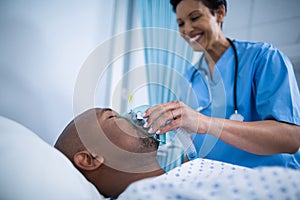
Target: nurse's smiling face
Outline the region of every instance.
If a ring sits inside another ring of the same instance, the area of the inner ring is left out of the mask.
[[[225,13],[220,15],[219,11],[213,14],[208,7],[205,6],[201,1],[197,0],[183,0],[177,5],[176,10],[177,22],[181,36],[191,45],[194,51],[203,51],[204,49],[208,51],[212,48],[214,44],[219,38],[220,33],[222,33],[221,24],[223,21]]]

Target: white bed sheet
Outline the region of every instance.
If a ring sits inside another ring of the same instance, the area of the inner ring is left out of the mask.
[[[291,199],[300,200],[300,171],[290,169],[286,169],[278,167],[268,167],[252,169],[225,163],[204,159],[196,159],[196,160],[186,163],[181,166],[176,168],[165,174],[158,177],[141,180],[132,184],[120,195],[118,199],[128,199],[132,200],[137,199],[198,199],[247,199]]]
[[[79,199],[90,200],[100,200],[105,199],[99,193],[97,189],[83,176],[63,154],[45,142],[30,130],[14,121],[1,116],[0,117],[0,158],[1,162],[0,169],[0,200],[75,200]]]

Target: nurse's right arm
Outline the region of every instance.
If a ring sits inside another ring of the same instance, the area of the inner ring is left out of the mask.
[[[218,118],[209,117],[197,112],[183,103],[178,101],[173,101],[166,103],[157,105],[152,107],[147,110],[144,116],[148,118],[147,127],[153,126],[149,131],[152,133],[162,134],[175,128],[180,127],[190,132],[195,132],[199,134],[210,134],[233,146],[248,152],[261,155],[268,155],[280,153],[288,153],[292,154],[298,151],[300,144],[300,126],[290,124],[273,120],[267,120],[248,122],[242,122]],[[163,126],[167,120],[173,120],[168,125]]]

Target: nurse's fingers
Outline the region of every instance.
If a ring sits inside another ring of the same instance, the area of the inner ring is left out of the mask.
[[[169,102],[160,104],[158,104],[147,109],[144,114],[143,117],[148,117],[152,114],[154,113],[152,112],[160,112],[161,115],[163,112],[167,112],[167,111],[175,109],[180,104],[179,101],[173,101]]]
[[[173,110],[169,112],[172,114],[172,119],[167,123],[163,125],[158,127],[159,126],[155,126],[156,124],[155,122],[154,126],[156,128],[158,128],[158,130],[154,133],[158,134],[162,134],[172,130],[176,128],[181,127],[182,124],[181,111],[180,109],[175,109],[177,110]],[[163,119],[162,121],[164,121]]]
[[[180,119],[174,119],[176,120],[172,120],[171,122],[164,126],[159,129],[158,130],[157,132],[156,130],[156,134],[163,134],[167,132],[175,129],[176,128],[180,127],[181,121]]]
[[[161,132],[161,128],[167,125],[176,119],[174,114],[172,110],[169,111],[164,113],[151,124],[151,128],[147,131],[151,134],[155,133],[159,134],[164,132]]]
[[[145,128],[149,128],[151,124],[163,115],[165,115],[164,114],[168,116],[166,116],[163,118],[161,119],[169,120],[170,118],[170,116],[169,115],[173,113],[168,113],[168,112],[177,108],[180,104],[180,102],[178,101],[173,101],[171,102],[165,103],[156,105],[152,107],[147,109],[143,115],[144,118],[148,118],[147,121],[146,125],[145,123]]]

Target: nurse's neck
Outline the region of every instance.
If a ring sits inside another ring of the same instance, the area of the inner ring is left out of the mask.
[[[205,54],[205,59],[209,69],[210,75],[211,80],[213,76],[213,73],[215,65],[222,56],[227,49],[229,48],[230,44],[226,38],[225,37],[221,37],[223,38],[217,41],[213,44],[212,44],[210,48],[206,49]]]

